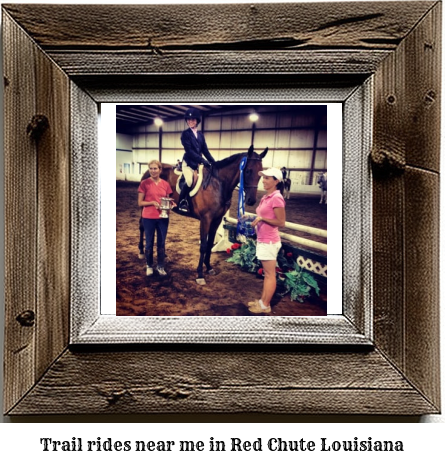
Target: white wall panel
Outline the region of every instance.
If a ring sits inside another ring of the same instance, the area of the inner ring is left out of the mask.
[[[116,134],[116,149],[131,150],[132,148],[133,141],[133,137],[131,135],[121,134]]]
[[[179,121],[174,121],[164,122],[163,127],[162,125],[163,131],[178,131],[178,130],[182,131],[184,129],[181,129],[177,126],[179,126],[182,128],[183,123],[184,124],[183,120]]]
[[[291,152],[289,159],[289,164],[288,168],[310,169],[312,161],[312,150],[304,151],[295,151]]]
[[[268,128],[266,129],[274,128],[276,127],[277,121],[277,116],[273,113],[269,113],[267,114],[259,114],[259,118],[257,122],[255,123],[257,129]],[[250,121],[246,118],[248,122]],[[251,122],[250,125],[251,127]]]
[[[283,167],[284,166],[288,169],[289,151],[287,150],[280,151],[282,150],[278,151],[274,152],[273,162],[273,166],[279,168]]]
[[[116,151],[116,166],[121,165],[122,165],[125,163],[131,163],[132,161],[132,153],[120,151]]]
[[[145,146],[145,134],[140,134],[138,133],[134,135],[132,145],[133,147],[138,148],[144,146]]]
[[[181,133],[186,129],[189,127],[184,119],[180,119],[173,122],[175,123],[172,130]]]
[[[275,144],[275,130],[263,130],[255,132],[254,145],[257,150],[258,151],[261,147],[261,151],[265,149],[263,148],[269,147],[270,149],[274,148]]]
[[[240,131],[240,132],[227,133],[223,134],[223,137],[231,137],[230,147],[232,151],[232,154],[241,152],[246,151],[249,149],[251,142],[251,132]]]
[[[221,129],[224,130],[231,130],[232,128],[232,116],[226,116],[228,115],[221,117]]]
[[[325,130],[321,130],[318,135],[317,142],[317,147],[327,147],[327,131]]]
[[[221,117],[209,117],[205,119],[205,130],[218,130],[218,132],[221,128]]]
[[[314,130],[292,130],[289,144],[290,148],[297,148],[312,149],[314,142]]]
[[[326,170],[327,168],[327,151],[325,150],[317,150],[316,152],[315,163],[314,168],[318,170]]]
[[[163,148],[170,149],[181,149],[182,145],[180,139],[180,135],[179,135],[175,133],[163,133],[162,138],[162,142]]]
[[[291,131],[289,130],[276,130],[274,147],[277,148],[287,148],[291,147],[290,142],[291,135]]]
[[[212,149],[219,148],[220,146],[220,133],[218,132],[204,132],[207,145],[210,151],[212,152]]]
[[[308,185],[309,181],[309,173],[307,172],[292,172],[290,177],[291,177],[293,187],[298,186],[304,186]]]
[[[276,127],[279,128],[288,128],[292,126],[293,125],[292,118],[292,114],[290,113],[279,113],[281,114],[277,114],[276,121]]]
[[[146,163],[154,159],[158,160],[159,158],[159,150],[157,149],[143,149],[139,150],[135,150],[134,153],[134,161],[137,162],[141,162]]]
[[[231,117],[232,124],[231,128],[232,130],[243,129],[251,129],[252,125],[252,123],[246,115],[235,115]]]
[[[162,154],[162,163],[168,163],[166,164],[176,165],[177,158],[178,159],[182,160],[182,157],[176,155],[175,151],[163,151]]]

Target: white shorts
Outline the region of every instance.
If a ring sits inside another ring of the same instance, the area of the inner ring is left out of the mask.
[[[276,260],[278,253],[282,246],[281,242],[273,243],[265,243],[257,242],[256,251],[256,257],[260,260]]]

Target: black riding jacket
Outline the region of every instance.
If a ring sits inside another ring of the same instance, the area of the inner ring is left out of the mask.
[[[197,169],[199,164],[204,163],[205,161],[201,154],[203,154],[210,163],[214,163],[215,161],[208,149],[204,136],[199,130],[197,138],[191,129],[189,128],[184,130],[181,136],[181,142],[185,150],[183,158],[186,162],[188,166],[195,170]]]

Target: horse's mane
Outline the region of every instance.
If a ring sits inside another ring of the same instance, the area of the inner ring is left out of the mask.
[[[247,155],[247,152],[246,154],[240,153],[236,154],[235,154],[223,159],[215,162],[215,164],[214,164],[217,169],[220,169],[225,167],[231,164],[238,158],[242,155]]]

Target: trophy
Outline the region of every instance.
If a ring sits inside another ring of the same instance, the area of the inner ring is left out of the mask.
[[[161,198],[161,202],[160,209],[162,210],[160,214],[160,218],[168,218],[168,216],[167,211],[171,209],[171,203],[173,199],[167,197],[163,197]]]

